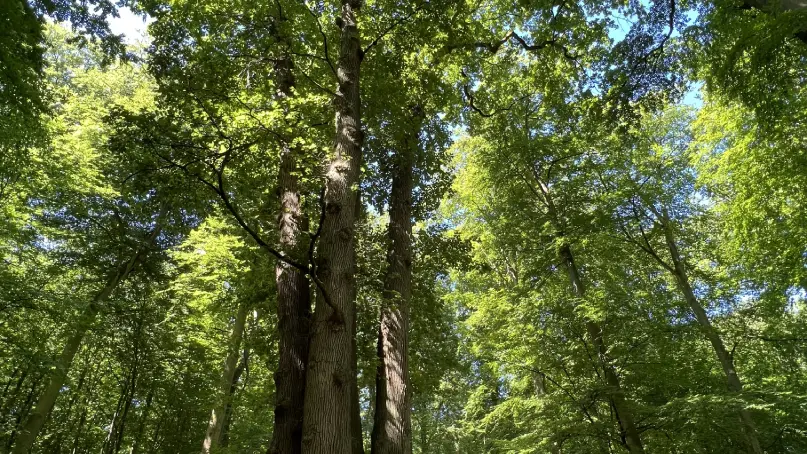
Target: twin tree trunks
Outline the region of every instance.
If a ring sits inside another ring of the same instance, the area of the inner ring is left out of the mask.
[[[355,272],[356,268],[355,243],[355,222],[359,208],[357,189],[362,155],[363,135],[361,125],[359,79],[362,54],[356,16],[361,3],[355,0],[344,0],[341,7],[341,42],[337,70],[337,91],[334,99],[336,129],[333,158],[327,167],[325,176],[324,211],[316,261],[316,276],[323,284],[318,292],[310,333],[310,347],[304,403],[302,452],[316,454],[345,454],[362,452],[361,428],[357,417],[359,413],[356,374]]]

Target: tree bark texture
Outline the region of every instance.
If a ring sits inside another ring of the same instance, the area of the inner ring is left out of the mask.
[[[314,274],[322,285],[318,292],[311,332],[310,352],[306,383],[302,452],[308,454],[350,454],[355,449],[352,426],[354,404],[355,369],[355,236],[356,196],[361,158],[362,135],[360,117],[359,73],[362,56],[356,15],[361,3],[355,0],[343,0],[341,7],[341,45],[337,68],[338,86],[334,100],[336,131],[333,157],[327,167],[324,200],[324,212]]]
[[[732,354],[726,348],[719,334],[712,324],[704,308],[700,303],[692,288],[682,259],[676,243],[669,217],[665,211],[661,218],[666,242],[673,264],[671,271],[681,292],[694,314],[701,329],[713,348],[726,377],[728,390],[733,393],[742,393],[743,386],[735,367]],[[745,437],[750,452],[756,454],[762,454],[763,451],[759,442],[752,416],[747,410],[743,408],[740,412],[740,418],[744,427]]]
[[[408,132],[407,139],[401,146],[395,159],[389,208],[387,267],[384,279],[384,289],[378,337],[378,368],[376,382],[376,396],[372,445],[372,454],[412,454],[411,427],[411,389],[409,385],[408,354],[408,336],[410,309],[412,269],[412,203],[414,150],[419,136],[419,126]]]
[[[214,409],[212,411],[202,448],[202,453],[207,454],[213,449],[219,447],[221,443],[226,412],[232,398],[231,389],[240,355],[240,350],[248,309],[248,305],[245,300],[240,302],[228,343],[227,355],[224,362],[224,366],[217,393],[217,397]]]
[[[311,317],[309,280],[301,271],[279,260],[276,266],[276,280],[278,295],[278,313],[279,351],[278,368],[274,376],[276,387],[274,429],[268,454],[300,454],[302,447],[302,432],[306,374],[308,359],[310,321]],[[278,218],[281,251],[297,259],[301,258],[306,245],[302,237],[304,219],[301,207],[295,152],[288,144],[284,144],[281,151],[278,184],[280,196],[280,212]],[[279,61],[275,66],[278,76],[278,98],[284,100],[292,96],[294,82],[292,60],[287,56]]]
[[[160,219],[145,244],[145,245],[134,254],[129,261],[118,267],[115,274],[110,277],[104,287],[82,313],[67,340],[60,355],[56,361],[56,367],[37,402],[36,407],[24,425],[12,451],[13,454],[27,454],[31,449],[64,384],[74,358],[88,329],[93,325],[102,303],[109,298],[114,291],[131,273],[136,265],[145,257],[161,230]]]

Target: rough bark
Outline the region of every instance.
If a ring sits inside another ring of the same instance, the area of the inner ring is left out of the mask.
[[[319,288],[312,325],[309,364],[306,381],[302,452],[308,454],[348,454],[354,452],[352,418],[355,383],[355,247],[356,189],[359,181],[359,164],[361,160],[362,133],[360,119],[359,84],[359,70],[362,57],[356,15],[361,2],[354,0],[343,0],[341,8],[341,45],[337,68],[338,86],[334,100],[336,129],[333,158],[327,166],[324,199],[324,208],[315,274],[322,284],[323,290]]]
[[[24,425],[12,451],[13,454],[27,454],[31,449],[63,386],[71,365],[76,354],[88,329],[93,325],[101,305],[131,273],[136,265],[143,259],[161,231],[161,226],[158,222],[145,245],[134,254],[129,261],[118,267],[116,271],[108,280],[104,287],[82,313],[67,340],[60,355],[57,359],[55,371],[51,375],[43,393],[38,400],[35,408]]]
[[[665,211],[661,219],[665,236],[666,244],[672,260],[673,265],[671,271],[687,303],[693,312],[702,331],[712,346],[727,379],[727,387],[731,393],[742,393],[743,386],[735,367],[732,354],[726,348],[719,334],[712,324],[704,308],[700,303],[691,286],[688,275],[676,243],[669,217]],[[740,418],[742,422],[749,451],[755,454],[762,454],[762,449],[756,434],[756,429],[751,414],[744,408],[740,413]]]
[[[384,280],[384,289],[378,337],[378,367],[376,381],[376,395],[374,425],[372,435],[372,454],[410,454],[412,450],[411,429],[411,390],[409,385],[408,354],[408,338],[412,268],[412,201],[414,148],[419,132],[419,127],[409,132],[407,141],[399,149],[396,157],[390,197],[388,237],[387,264]]]
[[[202,448],[202,453],[207,454],[213,449],[219,447],[221,443],[226,411],[232,397],[231,391],[233,379],[240,356],[240,350],[248,309],[247,301],[242,301],[239,306],[228,342],[228,348],[219,385],[215,407],[212,411]]]
[[[278,314],[279,350],[278,368],[274,376],[276,388],[274,430],[268,454],[300,454],[302,447],[302,431],[305,389],[305,376],[308,359],[310,319],[310,291],[308,278],[299,270],[279,260],[276,266],[276,279],[278,295]],[[278,219],[281,251],[297,259],[301,258],[305,245],[302,236],[304,218],[301,207],[295,151],[285,143],[281,151],[278,181],[280,196],[280,212]],[[286,56],[275,65],[278,76],[278,98],[284,100],[292,96],[294,84],[292,61]]]
[[[603,337],[602,327],[594,320],[586,319],[585,323],[586,331],[596,350],[607,388],[607,394],[618,423],[623,446],[631,453],[644,453],[644,448],[634,421],[633,413],[627,401],[618,376],[610,358]],[[574,294],[579,298],[583,298],[585,294],[585,288],[569,244],[564,242],[559,250],[559,255],[567,272]],[[565,229],[556,208],[548,185],[536,178],[542,195],[549,214],[559,238],[563,239],[565,235]]]

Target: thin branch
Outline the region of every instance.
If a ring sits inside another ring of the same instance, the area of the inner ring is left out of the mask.
[[[344,315],[340,309],[333,303],[325,289],[324,285],[318,275],[318,271],[314,254],[315,246],[317,241],[321,235],[322,227],[324,223],[326,214],[325,195],[325,189],[323,188],[320,194],[319,202],[320,208],[320,217],[316,232],[312,234],[309,244],[308,255],[310,271],[308,274],[320,290],[323,297],[326,303],[334,312],[334,318],[337,323],[344,323]]]
[[[334,76],[337,76],[337,72],[330,58],[329,53],[329,48],[328,43],[327,36],[324,31],[318,15],[309,7],[307,1],[301,2],[305,5],[308,12],[313,17],[316,22],[318,29],[323,41],[324,58]]]
[[[416,14],[426,5],[426,2],[421,2],[414,10],[404,17],[394,22],[390,25],[379,35],[363,50],[363,54],[365,55],[375,46],[388,34],[394,29],[398,26],[412,18]]]

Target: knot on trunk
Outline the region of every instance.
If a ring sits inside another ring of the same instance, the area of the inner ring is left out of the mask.
[[[353,231],[352,227],[344,227],[338,231],[337,236],[338,237],[340,241],[347,242],[351,240],[353,236]]]
[[[341,212],[341,206],[339,203],[333,202],[327,202],[326,205],[325,209],[327,214],[331,215],[335,215]]]

